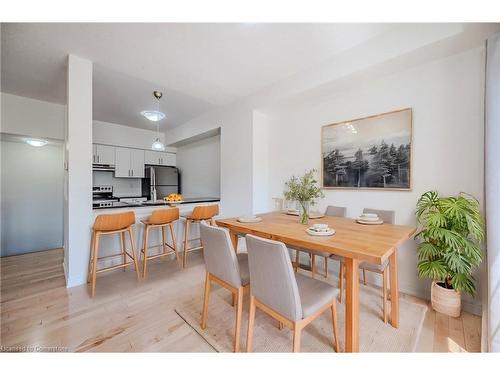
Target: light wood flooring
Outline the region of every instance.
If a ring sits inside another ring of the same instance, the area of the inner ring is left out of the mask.
[[[123,272],[119,270],[98,276],[95,299],[90,298],[87,286],[66,289],[62,264],[62,249],[48,251],[1,258],[0,335],[0,351],[60,351],[83,352],[87,351],[108,352],[213,352],[212,348],[175,313],[174,309],[177,301],[194,288],[198,288],[201,296],[204,270],[199,252],[190,253],[188,268],[182,271],[175,261],[164,258],[154,260],[148,263],[148,279],[138,282],[132,267]],[[429,306],[417,350],[423,352],[480,352],[481,318],[465,312],[458,318],[451,318],[433,311]],[[406,295],[400,296],[425,305],[429,302]]]

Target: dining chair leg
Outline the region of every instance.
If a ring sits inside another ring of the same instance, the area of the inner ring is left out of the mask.
[[[237,297],[236,293],[231,293],[231,305],[233,308],[236,304],[236,301]]]
[[[256,308],[255,303],[255,297],[251,296],[250,299],[249,315],[248,320],[247,338],[246,345],[246,349],[247,353],[252,351],[254,327],[255,319],[255,312]]]
[[[87,283],[90,283],[92,278],[93,263],[94,255],[94,247],[95,235],[94,231],[92,231],[90,248],[90,252],[88,268]]]
[[[367,270],[363,269],[363,283],[366,287],[367,284],[366,281],[366,271]]]
[[[147,251],[148,247],[149,227],[150,226],[146,225],[144,231],[143,251],[143,260],[142,277],[143,279],[146,277],[147,267]]]
[[[300,352],[300,347],[301,335],[302,327],[301,327],[296,324],[295,325],[293,335],[293,353]]]
[[[328,278],[328,258],[326,257],[324,257],[324,266],[325,278]]]
[[[342,302],[343,289],[344,271],[344,264],[343,262],[339,262],[339,292],[340,290],[339,296],[339,300],[341,304]]]
[[[387,323],[387,272],[385,269],[382,274],[383,282],[383,311],[384,323],[388,324]]]
[[[240,332],[242,315],[243,295],[243,289],[244,288],[240,287],[237,292],[237,303],[236,316],[234,344],[234,352],[239,352],[240,350]]]
[[[331,307],[332,321],[333,326],[334,344],[334,348],[337,353],[341,352],[340,351],[339,341],[338,326],[337,318],[336,305],[336,301],[334,300]]]
[[[299,271],[298,270],[299,262],[300,258],[300,254],[299,250],[295,250],[295,272]]]
[[[315,260],[315,256],[314,254],[310,254],[310,261],[312,277],[314,279],[316,271],[315,268],[315,264],[316,264]]]
[[[99,233],[95,233],[95,237],[93,247],[94,245],[93,254],[93,264],[92,271],[91,292],[91,296],[94,297],[95,295],[96,282],[97,266],[98,253],[99,245]]]
[[[138,280],[140,281],[141,277],[140,276],[140,271],[138,263],[137,256],[136,247],[132,229],[131,226],[128,230],[129,235],[130,239],[131,247],[131,254],[133,258],[134,266],[135,267]]]
[[[165,226],[163,226],[161,227],[162,241],[163,253],[166,254],[167,252],[166,239]]]
[[[183,268],[185,268],[187,263],[188,242],[189,231],[189,227],[190,223],[189,219],[186,219],[185,229],[184,234],[184,240],[183,259]]]
[[[124,232],[120,232],[122,233],[119,233],[120,238],[121,252],[122,250],[123,263],[126,264],[127,262],[127,258],[125,246]],[[123,272],[125,272],[126,271],[126,267],[123,267]]]
[[[173,246],[172,244],[172,248],[173,247],[177,262],[180,264],[179,254],[178,253],[176,239],[174,234],[173,225],[171,222],[169,225],[171,238]]]
[[[207,323],[208,310],[209,298],[211,284],[210,275],[207,271],[205,281],[204,298],[203,309],[202,313],[201,326],[202,329],[206,329]]]

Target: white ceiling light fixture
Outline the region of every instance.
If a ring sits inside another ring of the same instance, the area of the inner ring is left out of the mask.
[[[155,111],[147,110],[149,111],[141,111],[141,115],[147,119],[148,120],[153,122],[160,121],[165,118],[165,114],[163,112]]]
[[[158,101],[158,108],[155,115],[157,124],[157,136],[155,140],[152,144],[151,149],[157,151],[164,151],[165,149],[165,145],[160,141],[159,124],[159,123],[161,119],[161,115],[159,114],[163,114],[163,119],[165,116],[164,114],[160,112],[160,100],[162,97],[162,92],[158,91],[153,91],[153,95]]]
[[[43,139],[38,139],[28,138],[30,139],[25,139],[25,142],[31,146],[36,147],[40,147],[44,146],[48,144],[48,141],[47,141]]]

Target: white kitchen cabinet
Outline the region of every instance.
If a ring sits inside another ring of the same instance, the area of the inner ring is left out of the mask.
[[[171,153],[167,152],[169,153],[165,153],[165,156],[163,160],[163,165],[172,166],[176,166],[176,155],[175,153]]]
[[[152,165],[176,166],[176,155],[173,153],[166,152],[162,152],[146,150],[145,153],[145,164]]]
[[[119,147],[115,147],[115,177],[136,178],[144,178],[144,169],[145,165],[144,160],[144,150],[135,149]]]
[[[145,164],[154,165],[161,165],[161,163],[162,155],[165,153],[154,151],[146,150],[145,153]]]
[[[95,144],[93,146],[93,163],[96,164],[101,164],[114,165],[115,163],[115,147],[111,146]]]
[[[130,149],[131,161],[131,171],[132,177],[137,178],[141,178],[145,177],[145,154],[144,150],[136,149]]]

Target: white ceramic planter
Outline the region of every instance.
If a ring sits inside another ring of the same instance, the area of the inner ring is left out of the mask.
[[[459,317],[461,312],[461,293],[452,289],[447,289],[442,287],[438,285],[436,281],[433,281],[431,288],[431,304],[434,310],[452,317]]]

